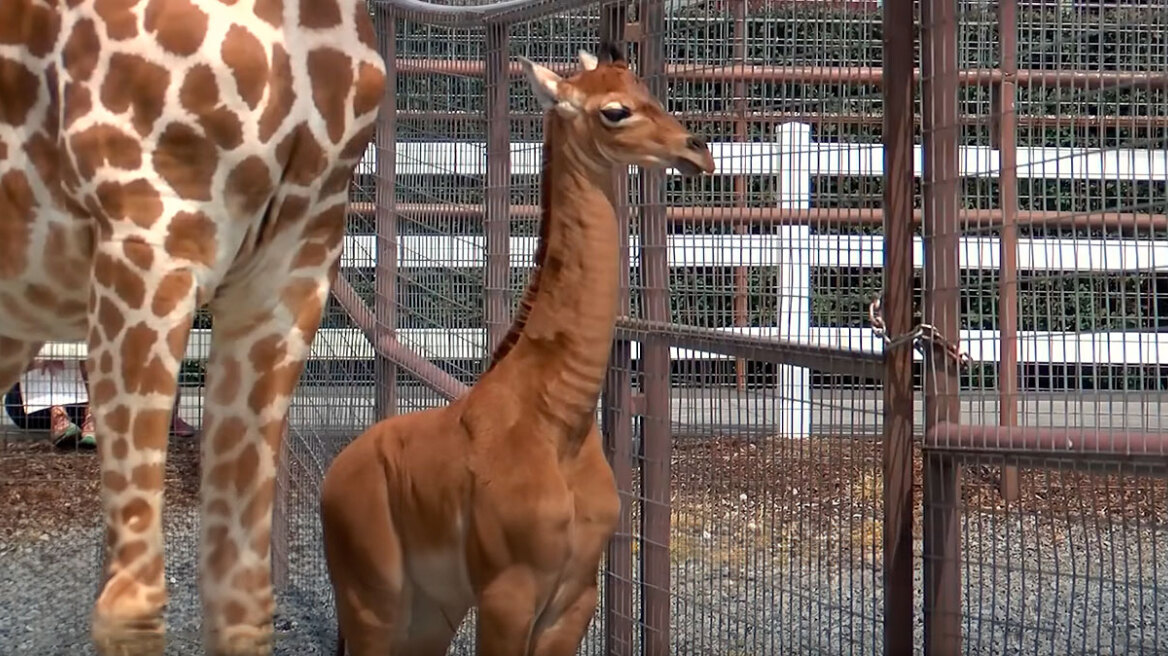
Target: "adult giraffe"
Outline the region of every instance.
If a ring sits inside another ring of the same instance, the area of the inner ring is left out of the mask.
[[[0,0],[0,390],[9,388],[47,340],[88,341],[89,398],[98,434],[106,538],[102,585],[92,613],[92,637],[100,655],[162,655],[164,647],[163,466],[179,365],[195,310],[208,304],[214,317],[202,451],[200,578],[206,651],[218,655],[270,654],[274,604],[269,573],[269,543],[276,463],[287,407],[318,325],[340,255],[350,176],[369,140],[385,83],[384,67],[364,0]]]

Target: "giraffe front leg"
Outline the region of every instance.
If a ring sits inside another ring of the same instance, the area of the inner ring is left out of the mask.
[[[206,422],[202,447],[203,494],[200,575],[206,652],[218,656],[270,655],[274,601],[270,572],[270,542],[277,469],[287,410],[321,317],[329,285],[325,270],[311,275],[273,275],[246,295],[227,292],[215,305],[205,414]]]
[[[0,336],[0,395],[4,395],[20,380],[21,376],[28,368],[43,346],[43,342],[32,342]]]
[[[92,634],[98,653],[103,656],[162,655],[164,647],[164,614],[167,598],[164,570],[162,519],[164,475],[167,440],[180,363],[185,351],[196,302],[196,282],[190,267],[175,262],[145,240],[129,238],[98,243],[91,278],[87,367],[90,409],[95,423],[101,472],[101,493],[106,531],[103,583],[93,610]]]

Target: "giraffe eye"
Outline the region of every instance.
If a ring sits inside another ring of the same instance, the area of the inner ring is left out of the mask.
[[[601,117],[604,122],[611,125],[617,124],[630,117],[632,112],[628,107],[621,106],[615,107],[607,107],[600,110]]]

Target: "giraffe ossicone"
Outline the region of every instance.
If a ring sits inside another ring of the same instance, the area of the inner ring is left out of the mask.
[[[201,532],[199,570],[205,649],[216,655],[270,654],[274,603],[269,571],[271,522],[277,461],[287,409],[339,264],[351,174],[369,142],[385,87],[385,68],[364,0],[1,0],[0,5],[0,229],[0,389],[12,386],[46,341],[87,341],[90,402],[98,436],[105,545],[101,587],[92,612],[92,635],[98,654],[160,656],[164,650],[163,614],[167,600],[162,527],[166,446],[178,375],[195,311],[209,306],[213,323],[201,448]]]

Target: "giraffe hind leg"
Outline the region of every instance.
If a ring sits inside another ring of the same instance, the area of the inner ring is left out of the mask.
[[[42,348],[44,342],[32,342],[0,336],[0,395],[4,395],[15,385]]]

